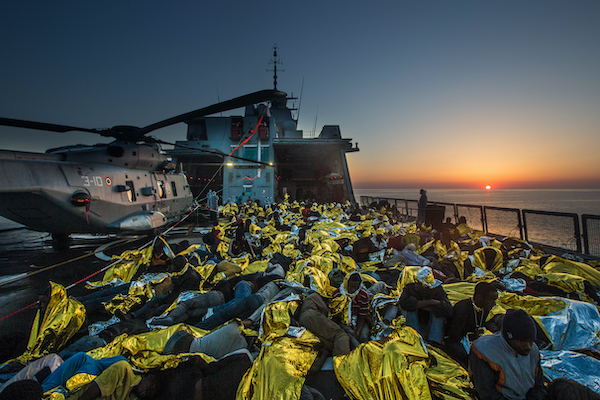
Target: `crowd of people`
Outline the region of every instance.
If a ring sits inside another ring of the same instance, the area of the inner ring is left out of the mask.
[[[318,376],[327,360],[332,357],[337,379],[350,398],[410,397],[407,392],[419,392],[418,398],[541,399],[600,399],[596,392],[568,377],[551,379],[542,372],[540,349],[558,348],[551,334],[535,317],[548,314],[572,301],[586,304],[593,318],[598,318],[600,274],[590,263],[552,255],[517,238],[492,238],[470,228],[462,218],[456,226],[451,219],[435,228],[425,225],[421,211],[417,221],[400,223],[385,205],[319,204],[287,201],[264,208],[255,203],[225,205],[200,244],[157,237],[150,248],[124,253],[122,262],[108,270],[101,282],[90,283],[91,293],[76,299],[68,297],[62,286],[52,283],[40,293],[40,307],[25,354],[0,366],[0,399],[66,398],[71,399],[143,399],[324,398],[317,388],[305,385],[306,376]],[[369,364],[368,373],[347,372]],[[389,359],[395,360],[388,367],[372,367]],[[552,299],[541,305],[531,299]]]

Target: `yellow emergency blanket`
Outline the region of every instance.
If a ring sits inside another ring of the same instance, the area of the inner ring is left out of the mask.
[[[347,296],[340,295],[332,299],[329,308],[329,318],[337,318],[344,324],[350,326],[351,322],[349,313],[352,299]]]
[[[600,271],[587,264],[569,260],[556,256],[552,256],[545,263],[542,268],[545,273],[565,273],[580,276],[584,278],[593,285],[600,286]]]
[[[317,292],[322,296],[327,297],[331,297],[336,288],[331,286],[329,279],[323,271],[313,266],[305,260],[300,260],[294,269],[298,269],[298,272],[292,272],[292,268],[286,275],[286,280],[294,281],[309,287],[313,290]],[[307,286],[305,284],[305,278],[308,278]]]
[[[565,301],[558,297],[547,297],[521,296],[513,293],[505,292],[500,292],[496,304],[503,307],[505,309],[515,308],[516,309],[522,309],[535,318],[535,316],[546,315],[561,310],[567,306]]]
[[[518,259],[518,266],[513,270],[516,272],[520,272],[534,280],[536,275],[541,275],[544,273],[540,267],[537,262],[529,259]],[[516,261],[509,261],[509,267],[511,263]]]
[[[115,295],[112,300],[104,304],[106,311],[111,314],[114,314],[116,310],[119,310],[126,314],[134,307],[142,305],[151,300],[154,294],[150,284],[146,284],[141,286],[135,285],[129,287],[127,295]]]
[[[165,369],[177,367],[182,360],[181,359],[191,355],[188,353],[163,355],[162,352],[167,342],[172,335],[178,331],[182,330],[191,334],[196,337],[201,337],[210,332],[188,325],[182,323],[171,326],[165,329],[159,329],[149,332],[141,334],[129,336],[126,334],[119,336],[106,346],[89,351],[87,354],[96,359],[121,355],[127,357],[131,365],[145,371],[153,369]],[[201,353],[193,353],[208,363],[216,360],[212,357]]]
[[[336,356],[333,360],[336,375],[341,385],[351,398],[364,400],[377,399],[398,399],[421,400],[432,399],[426,376],[426,370],[429,364],[429,356],[424,346],[422,339],[414,329],[404,326],[399,326],[398,319],[391,322],[394,330],[391,335],[380,340],[364,343],[347,355]]]
[[[271,345],[263,346],[259,355],[253,364],[250,370],[246,372],[238,388],[236,396],[236,400],[298,400],[307,373],[315,359],[317,354],[315,347],[319,342],[318,338],[308,331],[305,331],[300,338],[295,338],[286,336],[275,339]]]
[[[296,311],[301,302],[299,298],[298,300],[286,301],[281,301],[269,304],[265,307],[263,312],[259,334],[259,338],[263,346],[271,344],[276,339],[283,336],[288,332],[291,322],[291,317]]]
[[[477,267],[485,271],[498,271],[502,267],[503,263],[503,256],[501,251],[491,246],[477,249],[473,252],[473,267]],[[487,260],[486,256],[486,252],[493,252],[494,256],[493,260]],[[487,268],[487,264],[491,264],[491,268]]]
[[[427,378],[430,384],[432,394],[443,400],[466,399],[470,400],[477,398],[475,390],[467,371],[444,352],[432,346],[427,346],[427,349],[431,356],[435,357],[436,363],[431,365],[425,372]]]
[[[140,266],[148,264],[152,257],[152,246],[141,250],[124,251],[120,256],[115,256],[119,261],[113,266],[106,271],[102,280],[96,282],[92,282],[86,287],[91,288],[100,287],[118,279],[129,283],[138,270]]]
[[[453,306],[458,302],[467,298],[472,297],[474,293],[475,283],[467,282],[454,282],[456,283],[443,284],[442,286],[447,295],[450,302]]]
[[[417,282],[417,272],[422,267],[418,266],[405,266],[402,270],[397,285],[398,290],[402,291],[404,287],[408,284]]]
[[[54,282],[50,282],[51,288],[50,299],[43,316],[39,309],[34,320],[26,351],[22,355],[18,357],[18,360],[23,363],[39,358],[51,352],[58,352],[67,342],[81,327],[85,319],[85,307],[77,300],[68,298],[64,287]]]

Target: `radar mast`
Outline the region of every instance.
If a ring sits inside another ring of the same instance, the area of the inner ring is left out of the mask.
[[[273,47],[273,58],[269,60],[269,65],[273,65],[273,69],[269,70],[268,68],[266,72],[273,72],[274,90],[277,90],[277,65],[282,65],[282,63],[279,59],[277,53],[277,46],[276,43]],[[285,71],[283,68],[282,72]]]

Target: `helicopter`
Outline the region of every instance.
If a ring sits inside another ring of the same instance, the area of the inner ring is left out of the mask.
[[[50,232],[56,242],[66,242],[72,233],[89,233],[98,234],[132,232],[150,232],[179,220],[193,208],[194,199],[184,172],[161,151],[160,144],[171,144],[146,135],[155,130],[208,115],[286,97],[286,93],[275,90],[262,90],[167,119],[142,128],[121,125],[106,129],[92,129],[5,118],[0,118],[0,125],[56,132],[81,131],[114,138],[113,142],[106,144],[64,146],[40,153],[0,150],[0,215],[36,231]]]

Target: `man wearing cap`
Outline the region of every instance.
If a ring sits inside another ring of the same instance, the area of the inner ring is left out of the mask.
[[[469,373],[481,400],[494,399],[525,399],[529,400],[544,399],[548,396],[543,383],[543,377],[540,365],[540,353],[535,341],[537,337],[536,325],[532,317],[522,310],[514,309],[509,309],[503,319],[501,331],[492,335],[485,335],[474,341],[471,348]]]
[[[406,324],[419,332],[424,339],[437,344],[443,344],[443,339],[444,323],[446,318],[452,316],[452,306],[448,299],[447,295],[441,285],[440,281],[434,278],[432,269],[429,267],[421,267],[417,273],[417,282],[407,284],[403,290],[398,303],[401,308],[406,319]]]

